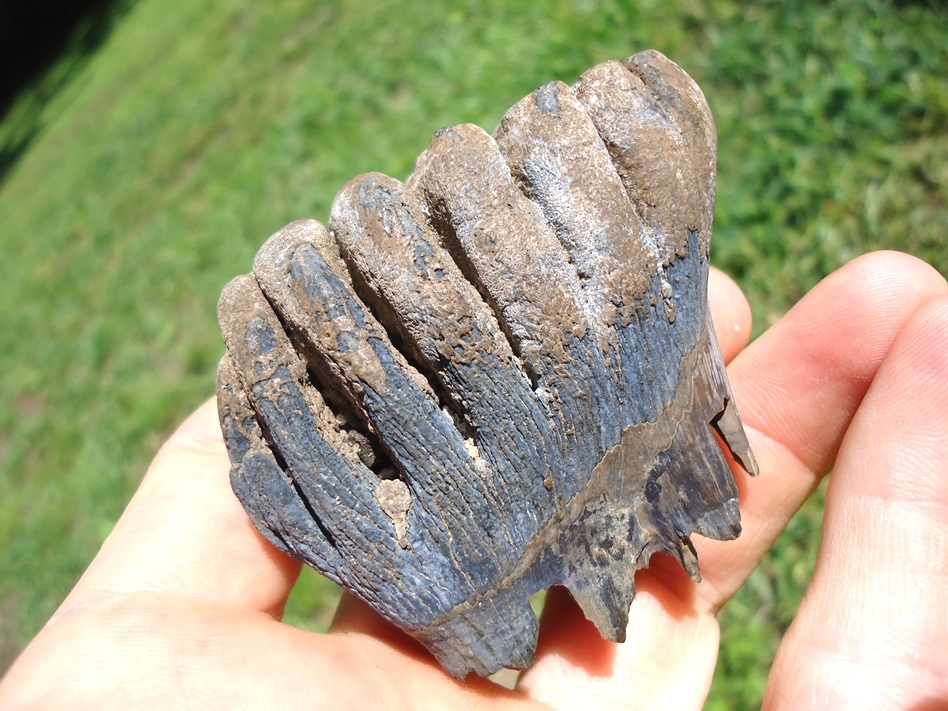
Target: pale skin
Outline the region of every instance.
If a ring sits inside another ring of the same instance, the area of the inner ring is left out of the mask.
[[[473,677],[464,685],[444,674],[425,651],[353,597],[343,597],[328,635],[308,633],[279,622],[300,565],[274,549],[256,532],[229,489],[227,461],[212,401],[199,408],[163,446],[121,519],[78,584],[0,684],[0,708],[156,708],[701,709],[711,681],[720,637],[715,614],[739,588],[799,507],[830,469],[824,536],[812,582],[771,670],[764,704],[767,709],[901,709],[931,711],[948,706],[948,285],[932,268],[904,254],[878,253],[862,257],[831,275],[749,348],[750,311],[738,287],[721,273],[712,273],[710,303],[734,390],[762,475],[753,480],[735,466],[745,532],[734,542],[695,540],[704,580],[696,586],[668,559],[654,559],[652,568],[639,574],[626,645],[604,642],[565,594],[552,594],[544,613],[536,663],[512,691]]]

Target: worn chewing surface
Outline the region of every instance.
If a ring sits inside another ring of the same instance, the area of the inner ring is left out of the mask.
[[[746,470],[757,471],[730,391],[706,304],[716,153],[714,125],[701,91],[681,69],[654,50],[588,69],[573,87],[554,81],[511,107],[493,136],[470,124],[438,131],[405,184],[381,174],[360,175],[344,187],[333,204],[329,230],[315,221],[293,222],[269,239],[254,260],[253,273],[234,279],[221,294],[219,317],[227,349],[218,376],[219,415],[232,464],[231,483],[249,516],[269,541],[349,589],[426,646],[455,677],[531,665],[539,629],[528,596],[554,584],[565,585],[605,639],[624,641],[636,571],[657,551],[669,552],[696,580],[700,575],[689,535],[731,540],[741,531],[736,489],[715,431]]]

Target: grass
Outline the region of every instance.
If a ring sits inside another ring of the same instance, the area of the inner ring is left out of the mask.
[[[948,273],[948,16],[937,4],[882,2],[665,2],[440,2],[282,2],[143,0],[118,6],[113,31],[92,53],[72,52],[0,122],[0,250],[0,633],[8,658],[36,632],[81,573],[120,513],[160,443],[184,415],[213,392],[214,370],[222,349],[214,316],[217,294],[231,276],[248,270],[255,250],[270,233],[301,215],[326,219],[332,196],[352,175],[372,169],[405,178],[432,133],[443,125],[468,121],[492,129],[508,106],[549,78],[571,81],[592,63],[655,46],[687,69],[703,87],[716,117],[721,147],[713,261],[736,276],[752,300],[758,334],[824,275],[859,253],[876,248],[906,249]],[[738,709],[758,707],[771,655],[802,594],[819,541],[819,500],[803,511],[724,614],[721,664],[707,708]],[[290,600],[289,620],[314,629],[326,625],[334,593],[319,577],[308,575]]]

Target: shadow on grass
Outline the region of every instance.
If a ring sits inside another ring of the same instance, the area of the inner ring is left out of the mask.
[[[88,0],[60,7],[58,3],[38,3],[32,7],[26,2],[12,2],[0,14],[5,26],[1,39],[0,65],[8,68],[0,85],[0,187],[11,169],[43,127],[44,109],[53,97],[73,79],[109,35],[115,23],[133,4],[133,0]]]

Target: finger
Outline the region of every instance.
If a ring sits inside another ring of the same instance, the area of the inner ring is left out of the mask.
[[[744,294],[735,281],[719,269],[712,267],[709,276],[708,293],[709,307],[715,331],[725,363],[730,363],[749,343],[752,331],[752,316],[750,306]]]
[[[735,359],[729,370],[734,393],[760,466],[761,476],[754,479],[735,469],[741,503],[743,533],[736,542],[695,541],[704,578],[699,593],[713,611],[723,604],[741,585],[824,474],[832,467],[843,435],[886,353],[905,322],[921,305],[948,290],[944,279],[930,266],[904,253],[872,253],[852,262],[823,281],[771,329]]]
[[[62,606],[57,616],[105,594],[145,591],[173,591],[191,598],[217,601],[221,605],[262,611],[279,617],[301,565],[274,548],[258,533],[230,489],[228,474],[230,466],[217,419],[215,401],[206,402],[180,426],[158,453],[141,485],[92,564]]]
[[[770,708],[931,708],[948,700],[948,474],[948,297],[922,308],[902,330],[881,367],[844,438],[827,495],[823,539],[814,577],[798,614],[779,651],[769,681],[766,705]]]

